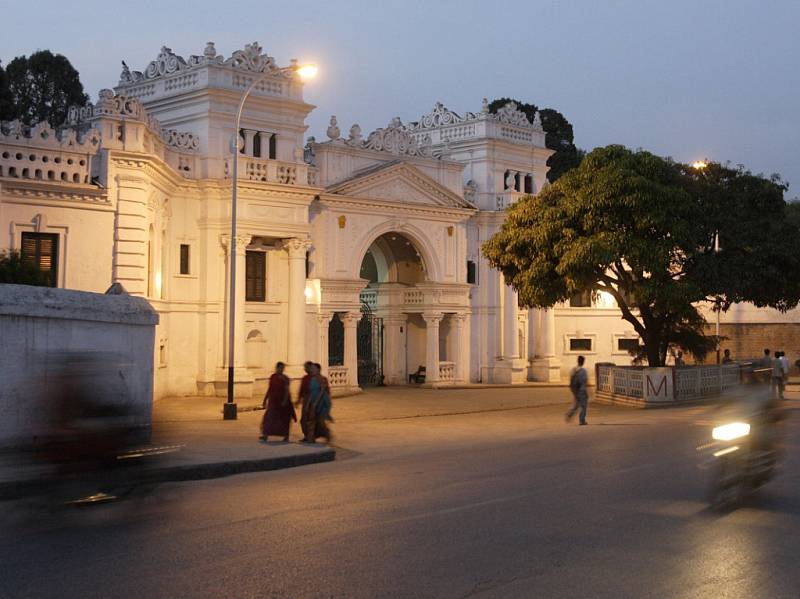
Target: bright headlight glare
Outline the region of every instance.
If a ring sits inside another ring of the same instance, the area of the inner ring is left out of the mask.
[[[739,422],[728,423],[714,428],[712,434],[713,439],[723,441],[728,441],[749,435],[750,427],[749,423]]]

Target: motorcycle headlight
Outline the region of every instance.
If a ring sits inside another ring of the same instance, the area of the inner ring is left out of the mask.
[[[715,427],[712,431],[712,435],[713,439],[723,441],[730,441],[748,435],[750,431],[750,424],[743,422],[735,422]]]

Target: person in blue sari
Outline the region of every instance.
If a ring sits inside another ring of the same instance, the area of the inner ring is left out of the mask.
[[[331,410],[330,388],[327,378],[321,375],[321,364],[312,364],[310,371],[310,378],[308,384],[308,394],[306,408],[303,413],[306,422],[304,443],[315,443],[317,438],[324,437],[328,443],[331,439],[331,434],[328,423],[333,421]]]

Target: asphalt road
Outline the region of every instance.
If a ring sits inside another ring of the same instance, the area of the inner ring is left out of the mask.
[[[709,418],[705,408],[648,412],[591,406],[587,428],[563,423],[563,404],[447,416],[399,417],[386,420],[345,418],[337,425],[338,462],[204,482],[164,484],[128,501],[87,509],[50,512],[23,504],[0,504],[5,519],[0,549],[0,597],[687,597],[795,598],[800,595],[800,454],[796,440],[800,417],[790,418],[788,450],[781,475],[744,507],[722,516],[707,512],[704,500],[706,482],[695,447],[707,439]],[[538,390],[562,398],[563,391]]]

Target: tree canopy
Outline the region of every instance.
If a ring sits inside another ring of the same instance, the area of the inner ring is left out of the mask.
[[[534,196],[527,196],[509,209],[507,219],[501,230],[483,246],[484,255],[518,292],[521,305],[547,308],[578,293],[605,291],[615,298],[623,317],[640,335],[650,365],[664,365],[669,346],[680,346],[702,357],[715,343],[703,334],[704,319],[697,306],[707,301],[726,311],[735,301],[787,310],[800,302],[800,229],[786,222],[785,186],[778,178],[766,178],[713,162],[701,170],[641,151],[614,145],[589,152],[580,165]],[[719,251],[714,250],[718,233]]]
[[[558,111],[551,108],[539,109],[535,104],[525,103],[509,98],[499,98],[489,103],[488,108],[491,113],[495,113],[509,102],[515,102],[519,110],[526,114],[528,120],[533,121],[538,111],[545,134],[545,144],[547,148],[556,152],[549,158],[547,164],[550,168],[547,175],[548,181],[554,182],[569,170],[576,167],[585,154],[574,145],[574,135],[572,126],[566,118]]]
[[[66,119],[68,108],[72,105],[84,105],[90,99],[84,92],[78,74],[67,58],[59,54],[54,54],[47,50],[42,50],[29,55],[16,57],[6,66],[5,75],[7,82],[7,101],[10,105],[3,118],[7,120],[18,119],[28,125],[32,125],[44,120],[56,127],[62,124]],[[0,106],[3,102],[0,91]]]

